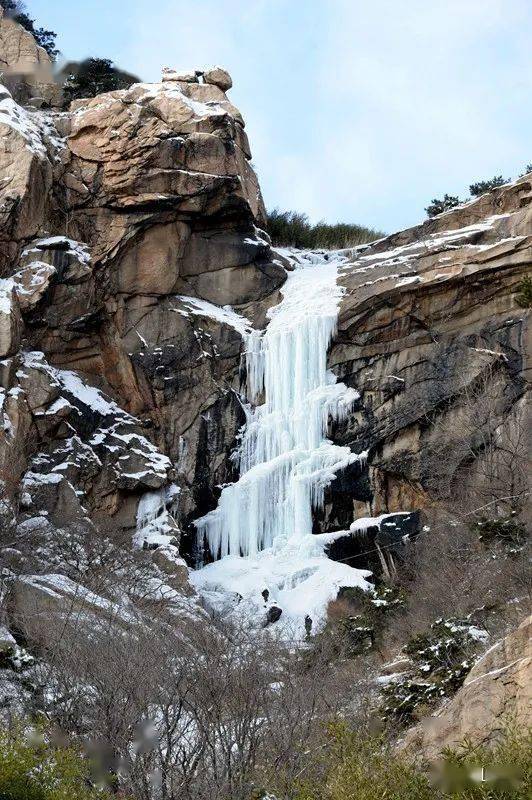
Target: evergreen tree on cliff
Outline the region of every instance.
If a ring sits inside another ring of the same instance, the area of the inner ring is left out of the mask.
[[[126,88],[139,80],[136,76],[129,74],[118,69],[110,59],[100,58],[89,58],[77,64],[68,64],[66,70],[67,77],[63,90],[65,99],[69,101],[80,98],[92,97],[101,93]]]

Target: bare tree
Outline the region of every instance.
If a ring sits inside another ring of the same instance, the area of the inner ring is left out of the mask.
[[[254,790],[284,782],[287,786],[309,766],[308,753],[319,749],[324,739],[325,724],[333,720],[341,709],[343,716],[352,715],[353,672],[334,664],[332,651],[322,641],[320,646],[294,644],[290,647],[268,632],[211,624],[204,618],[180,621],[163,609],[147,618],[142,612],[126,626],[119,614],[101,619],[77,617],[74,625],[65,625],[64,616],[52,613],[38,622],[46,625],[39,679],[44,688],[42,708],[49,720],[99,756],[102,772],[140,800],[167,800],[178,797],[187,800],[246,800]]]
[[[473,382],[463,387],[431,420],[431,427],[427,436],[424,472],[432,494],[449,509],[454,507],[457,520],[473,513],[499,515],[522,511],[530,492],[530,454],[529,450],[526,395],[519,398],[511,396],[505,371],[489,362]]]

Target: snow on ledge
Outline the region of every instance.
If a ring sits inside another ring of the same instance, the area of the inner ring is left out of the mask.
[[[211,319],[219,323],[227,325],[233,328],[244,338],[251,334],[253,330],[251,323],[247,318],[239,314],[228,305],[221,307],[202,299],[180,295],[175,298],[185,305],[189,307],[188,313],[176,308],[171,310],[184,315],[190,314]]]
[[[2,86],[2,94],[0,94],[0,125],[4,125],[10,128],[20,135],[26,141],[26,148],[40,158],[46,158],[46,148],[43,142],[41,130],[38,124],[32,119],[32,115],[16,103]]]

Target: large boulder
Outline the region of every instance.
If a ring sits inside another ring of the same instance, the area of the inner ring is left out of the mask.
[[[56,271],[55,266],[40,261],[36,261],[23,268],[13,275],[14,290],[21,310],[26,311],[34,308],[40,301],[48,289]]]
[[[203,79],[206,83],[215,85],[225,92],[232,88],[232,79],[227,70],[220,66],[216,66],[205,70],[202,74]]]
[[[107,204],[125,210],[130,207],[148,212],[157,208],[174,209],[207,216],[231,210],[238,202],[250,221],[263,219],[264,210],[256,178],[249,164],[249,149],[242,116],[217,85],[186,81],[183,76],[171,76],[166,72],[160,84],[135,84],[128,89],[112,92],[92,99],[75,101],[72,116],[67,124],[69,148],[73,156],[66,178],[74,195],[95,194],[93,205]]]

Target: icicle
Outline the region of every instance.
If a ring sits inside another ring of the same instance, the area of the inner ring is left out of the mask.
[[[280,540],[297,541],[312,532],[312,509],[323,504],[324,490],[334,478],[336,472],[359,458],[347,448],[333,445],[326,437],[329,420],[343,420],[359,396],[356,391],[336,382],[333,374],[327,370],[327,351],[336,329],[338,306],[342,290],[337,285],[337,263],[317,263],[313,254],[289,275],[283,290],[283,301],[269,313],[270,321],[264,336],[255,330],[246,335],[246,363],[248,396],[254,403],[264,391],[264,403],[250,412],[243,432],[239,455],[240,478],[236,483],[224,488],[217,508],[196,522],[200,542],[206,538],[210,551],[215,558],[231,555],[253,556]]]
[[[179,531],[173,515],[177,512],[177,506],[180,489],[175,483],[168,486],[157,490],[145,492],[140,498],[137,510],[136,521],[136,531],[133,538],[134,545],[138,547],[153,546],[160,544],[166,544],[174,540]]]

